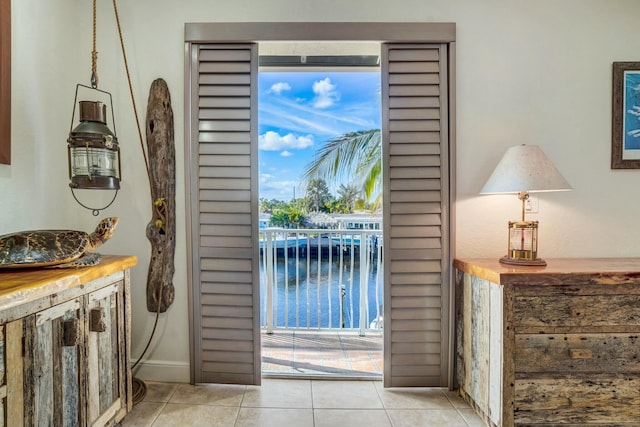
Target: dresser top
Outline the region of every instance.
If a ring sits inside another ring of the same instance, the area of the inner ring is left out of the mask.
[[[65,268],[11,269],[0,269],[0,310],[19,304],[25,303],[67,289],[82,285],[102,277],[131,268],[137,264],[137,258],[133,256],[109,255],[103,255],[99,265],[79,268]]]
[[[506,278],[525,275],[529,276],[554,275],[592,275],[626,277],[640,277],[640,258],[568,258],[546,259],[547,266],[516,266],[503,264],[499,262],[498,258],[463,258],[454,260],[453,267],[464,272],[495,283],[504,284]]]

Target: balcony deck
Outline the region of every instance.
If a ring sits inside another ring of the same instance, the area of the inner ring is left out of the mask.
[[[369,332],[364,336],[359,336],[357,330],[340,331],[336,330],[276,330],[271,334],[267,334],[263,328],[262,337],[262,373],[264,377],[289,377],[294,376],[304,378],[328,378],[371,379],[382,378],[383,368],[383,339],[382,332],[375,331]]]

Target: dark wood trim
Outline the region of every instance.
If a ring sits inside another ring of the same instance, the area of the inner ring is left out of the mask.
[[[640,169],[640,160],[632,159],[623,160],[623,151],[624,131],[623,127],[624,107],[624,72],[628,70],[640,71],[640,62],[613,62],[612,91],[612,136],[611,169]]]
[[[185,23],[185,41],[193,43],[202,42],[233,42],[260,41],[369,41],[392,42],[416,42],[445,43],[455,41],[455,23],[427,23],[415,22],[411,23],[367,22],[345,22],[337,23],[303,22],[253,22],[249,23],[241,22],[233,23]]]
[[[11,0],[0,0],[0,164],[11,164]]]

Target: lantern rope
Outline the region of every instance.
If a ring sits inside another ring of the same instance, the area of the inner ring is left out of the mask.
[[[146,150],[144,144],[139,120],[137,110],[131,79],[126,54],[123,36],[122,35],[121,27],[119,17],[116,0],[113,0],[113,4],[115,16],[124,63],[129,89],[135,117],[138,133],[140,143],[144,159],[146,171],[150,182],[152,178],[150,172],[149,163]],[[153,200],[155,203],[156,195],[152,194]],[[151,185],[151,191],[153,194],[153,188]]]
[[[93,0],[93,38],[92,61],[92,67],[91,84],[92,88],[96,89],[98,85],[97,64],[97,58],[98,54],[96,46],[96,42],[97,36],[96,38],[97,15],[96,0]]]
[[[155,226],[160,228],[166,225],[166,214],[168,206],[165,198],[156,196],[152,181],[147,152],[143,139],[130,75],[124,42],[121,29],[117,5],[117,1],[113,0],[113,6],[121,47],[129,89],[135,117],[141,149],[150,186],[150,190],[152,201],[152,209],[154,210]],[[162,306],[164,286],[159,286],[157,299],[158,303],[154,324],[151,333],[144,349],[141,354],[133,365],[132,370],[140,363],[149,348],[156,331]],[[133,382],[135,386],[133,392],[133,403],[137,404],[143,399],[146,393],[146,385],[143,381],[133,377]],[[166,251],[162,251],[161,255],[164,259],[166,255]]]

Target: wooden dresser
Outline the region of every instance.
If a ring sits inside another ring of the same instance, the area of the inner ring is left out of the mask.
[[[462,395],[490,425],[503,426],[640,426],[640,258],[606,259],[547,259],[547,267],[514,267],[500,264],[497,259],[458,259],[454,261],[456,288],[456,384]]]
[[[111,426],[119,422],[132,407],[130,356],[130,268],[137,263],[134,256],[105,256],[98,266],[75,269],[50,269],[0,270],[0,426],[30,427],[35,426]]]

